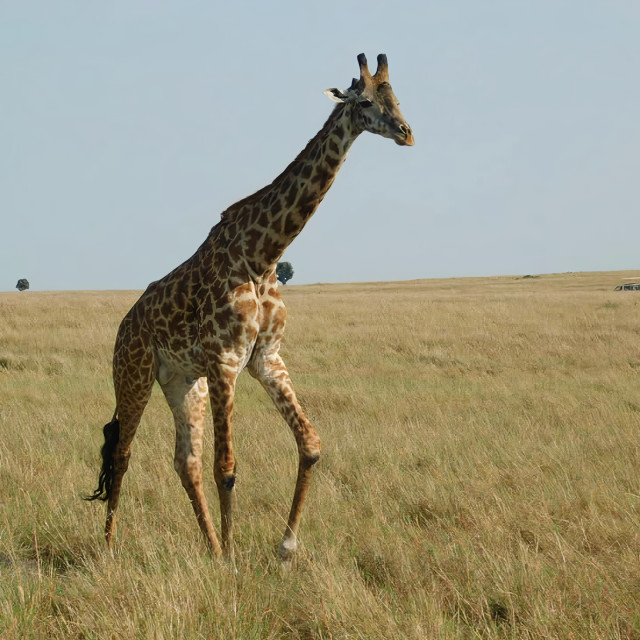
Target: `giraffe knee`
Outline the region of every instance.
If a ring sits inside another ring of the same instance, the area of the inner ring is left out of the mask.
[[[319,437],[314,433],[313,435],[309,434],[299,445],[299,454],[301,463],[307,467],[311,467],[319,461],[321,450],[321,442]]]
[[[215,477],[217,486],[221,489],[225,489],[226,491],[230,491],[234,488],[236,480],[236,475],[235,470],[233,472],[218,475],[214,473]]]
[[[181,480],[183,485],[192,485],[200,479],[201,475],[201,462],[193,456],[187,456],[185,457],[179,456],[174,457],[174,468]]]
[[[225,489],[229,491],[232,490],[235,485],[236,477],[235,472],[234,474],[225,479],[222,480],[222,485]]]
[[[232,468],[223,468],[216,466],[214,473],[214,478],[218,487],[223,488],[228,491],[230,491],[234,488],[236,480],[236,465],[234,460]]]
[[[306,453],[301,455],[301,461],[305,467],[310,468],[318,462],[320,458],[320,450],[314,453]]]

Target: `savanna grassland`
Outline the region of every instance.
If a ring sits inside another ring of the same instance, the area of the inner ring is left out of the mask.
[[[239,379],[233,437],[238,463],[236,522],[236,569],[207,555],[189,502],[173,469],[173,424],[162,394],[156,388],[138,432],[121,500],[114,558],[105,550],[102,534],[105,506],[80,500],[96,486],[103,425],[114,413],[109,361],[117,326],[137,292],[0,293],[0,639],[25,638],[370,638],[640,638],[640,292],[613,292],[623,273],[579,273],[523,278],[510,277],[343,285],[287,286],[282,291],[290,313],[282,351],[302,403],[323,438],[323,455],[317,467],[302,522],[299,557],[292,572],[282,572],[273,550],[283,531],[298,465],[293,438],[257,382],[244,372]],[[205,480],[214,515],[217,505],[210,445],[205,452]]]

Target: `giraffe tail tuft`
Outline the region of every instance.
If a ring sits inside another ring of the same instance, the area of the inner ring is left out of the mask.
[[[92,501],[97,499],[104,501],[109,499],[111,492],[114,468],[114,455],[115,449],[119,440],[119,422],[115,414],[112,421],[106,424],[103,429],[105,441],[101,449],[102,465],[99,476],[99,481],[98,488],[89,496],[82,498],[85,500]]]

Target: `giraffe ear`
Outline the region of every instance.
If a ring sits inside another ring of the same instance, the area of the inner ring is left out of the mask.
[[[324,91],[323,93],[328,96],[331,100],[335,102],[342,103],[347,100],[347,96],[340,90],[336,88],[332,88]]]

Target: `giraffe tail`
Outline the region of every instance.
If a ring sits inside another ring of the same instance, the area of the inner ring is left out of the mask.
[[[105,441],[101,449],[102,464],[99,476],[98,487],[92,494],[83,498],[85,500],[92,501],[97,499],[104,501],[109,499],[111,492],[113,478],[114,464],[114,454],[119,438],[119,422],[116,416],[117,410],[111,422],[107,423],[103,429]]]

